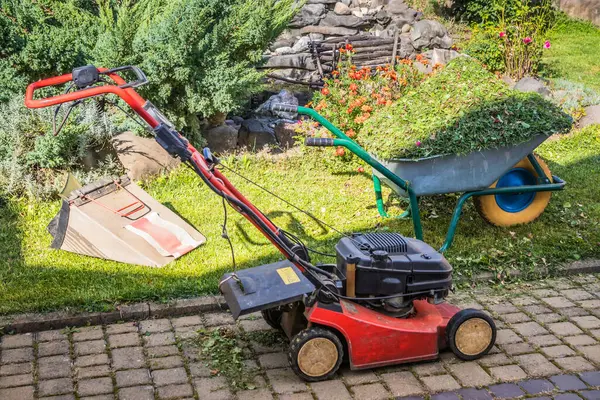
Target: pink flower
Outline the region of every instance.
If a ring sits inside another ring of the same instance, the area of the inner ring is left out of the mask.
[[[544,47],[545,48],[547,49],[551,48],[551,44],[549,40],[547,40],[546,42],[545,40]]]
[[[499,34],[500,39],[501,38],[504,38],[506,35],[507,34],[503,31],[502,30]]]
[[[421,141],[417,140],[415,144],[418,148],[419,147],[421,146]]]
[[[524,38],[523,41],[524,44],[528,44],[532,42],[532,38],[528,36]]]

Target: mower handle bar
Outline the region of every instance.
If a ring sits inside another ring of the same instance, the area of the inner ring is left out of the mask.
[[[27,87],[25,99],[25,105],[29,108],[43,108],[69,102],[107,94],[114,94],[122,98],[129,103],[128,99],[133,99],[138,100],[142,98],[132,89],[147,83],[148,80],[144,73],[137,66],[126,66],[111,69],[103,68],[97,68],[98,72],[111,78],[117,85],[111,85],[93,86],[63,94],[41,99],[34,99],[34,95],[35,91],[42,88],[63,85],[73,81],[73,74],[70,73],[55,77],[45,79],[32,83]],[[130,82],[126,82],[118,73],[127,70],[131,70],[136,74],[137,80]]]

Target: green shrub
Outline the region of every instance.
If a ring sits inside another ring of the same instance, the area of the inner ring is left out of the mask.
[[[129,8],[130,2],[124,2],[121,7],[100,9],[103,32],[94,51],[95,59],[104,65],[133,64],[139,65],[148,75],[151,84],[141,90],[180,125],[186,125],[190,131],[198,125],[196,114],[209,117],[217,113],[227,113],[237,108],[247,99],[249,94],[259,89],[263,74],[252,67],[262,62],[262,55],[267,44],[285,28],[295,9],[292,0],[267,0],[259,2],[244,0],[144,0]]]
[[[506,84],[471,59],[462,57],[454,60],[443,70],[426,80],[418,87],[401,98],[391,106],[373,115],[365,124],[359,136],[359,142],[369,151],[384,159],[397,158],[416,158],[442,154],[463,154],[484,149],[517,144],[537,135],[549,135],[566,131],[571,127],[572,119],[559,108],[535,94],[512,91]]]

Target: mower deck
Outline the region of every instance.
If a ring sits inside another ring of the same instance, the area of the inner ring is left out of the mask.
[[[310,325],[315,324],[330,327],[341,333],[344,337],[348,347],[350,366],[353,370],[417,361],[434,359],[438,357],[439,351],[447,347],[446,338],[446,327],[449,321],[460,309],[448,303],[434,305],[422,300],[414,301],[415,314],[407,318],[394,318],[348,301],[343,300],[338,304],[325,304],[319,303],[305,312]]]

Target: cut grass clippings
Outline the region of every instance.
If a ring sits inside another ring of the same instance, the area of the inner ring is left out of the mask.
[[[208,239],[206,244],[163,268],[153,268],[122,264],[50,249],[51,237],[46,231],[47,224],[59,210],[60,201],[45,202],[7,201],[0,209],[0,314],[55,310],[61,308],[92,311],[111,310],[121,303],[145,300],[158,301],[217,293],[219,280],[223,273],[233,269],[228,243],[221,238],[222,210],[221,199],[213,193],[188,168],[180,168],[169,175],[157,178],[146,185],[146,190],[159,201],[175,210],[201,231]],[[552,172],[567,181],[566,191],[554,193],[545,213],[535,223],[509,228],[489,226],[477,214],[470,201],[464,209],[453,246],[445,255],[453,265],[455,279],[465,279],[478,272],[493,272],[501,282],[513,271],[519,271],[525,277],[536,277],[536,270],[546,267],[555,272],[561,263],[600,255],[600,126],[595,126],[545,143],[538,152],[547,161]],[[376,210],[369,169],[364,174],[349,168],[332,173],[322,168],[322,159],[304,155],[277,159],[246,156],[235,161],[223,160],[227,164],[319,218],[345,232],[384,230],[413,236],[411,220],[381,219]],[[330,253],[340,236],[307,216],[290,208],[234,175],[226,173],[238,188],[281,227],[294,233],[312,247]],[[280,260],[282,255],[242,217],[230,209],[228,228],[236,253],[237,268],[246,268]],[[455,195],[424,198],[420,200],[425,240],[436,248],[442,245],[456,199]],[[388,202],[390,212],[397,216],[407,204],[392,197]],[[321,257],[316,261],[331,261]],[[390,191],[384,190],[386,200]]]
[[[376,111],[361,130],[357,140],[369,151],[382,159],[415,158],[446,154],[465,154],[475,151],[518,144],[527,141],[535,136],[568,132],[573,120],[559,108],[536,93],[523,93],[511,90],[503,81],[483,68],[482,64],[471,58],[459,57],[388,107]]]

